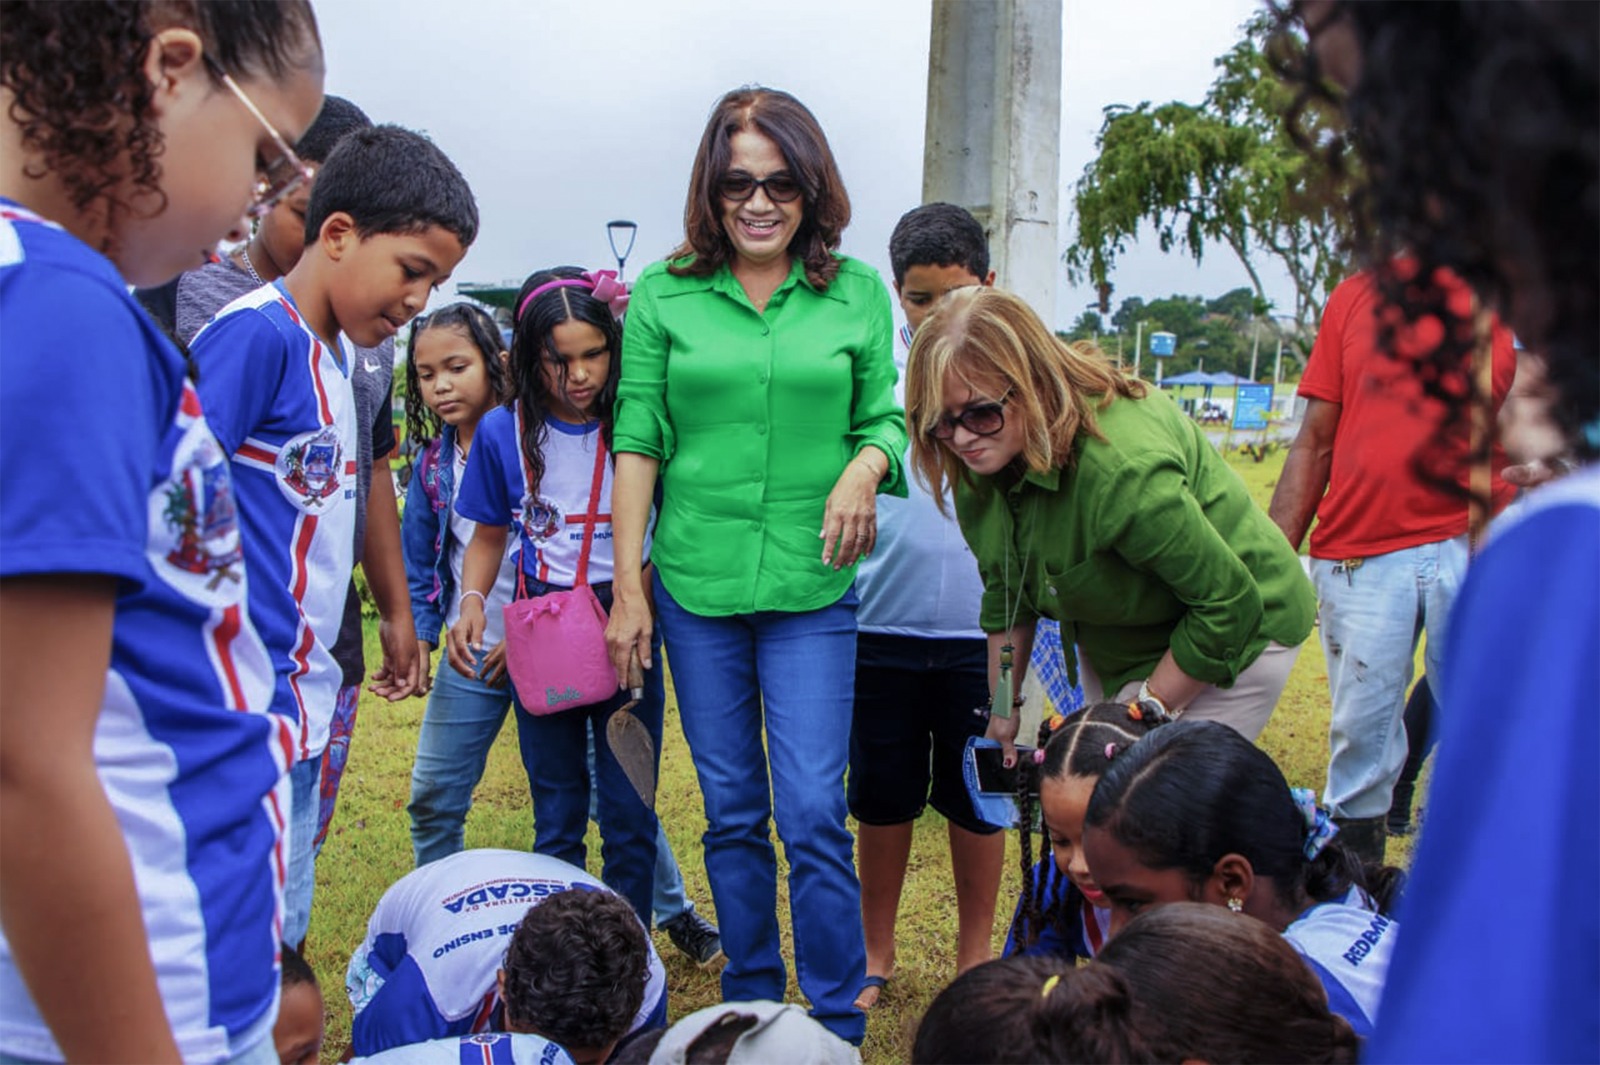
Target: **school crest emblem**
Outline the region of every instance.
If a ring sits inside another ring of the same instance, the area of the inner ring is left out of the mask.
[[[554,536],[564,523],[564,515],[556,503],[546,499],[536,499],[527,496],[523,498],[522,513],[524,531],[528,538],[535,543],[542,544]]]
[[[170,477],[150,494],[151,556],[154,567],[169,583],[200,600],[223,606],[236,601],[242,588],[244,575],[241,535],[227,458],[202,419],[197,419],[186,428],[176,448]]]
[[[277,459],[277,472],[280,485],[286,496],[304,510],[309,511],[326,506],[329,500],[339,498],[343,460],[342,444],[334,427],[329,426],[315,432],[304,434],[289,441],[280,449]]]

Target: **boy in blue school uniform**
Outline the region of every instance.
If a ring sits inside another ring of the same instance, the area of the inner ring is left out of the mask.
[[[307,211],[305,251],[287,276],[236,299],[196,336],[193,345],[202,399],[218,439],[230,458],[239,499],[245,558],[258,579],[251,582],[249,609],[271,654],[276,676],[272,709],[294,722],[295,742],[283,939],[294,946],[303,941],[309,920],[321,760],[343,676],[331,650],[344,615],[357,516],[358,427],[350,377],[360,371],[351,344],[370,349],[393,337],[450,275],[477,234],[478,214],[470,189],[456,167],[425,137],[390,125],[351,132],[329,155],[316,180]],[[392,670],[386,694],[400,698],[416,685],[416,647],[409,628],[383,626],[384,656]]]

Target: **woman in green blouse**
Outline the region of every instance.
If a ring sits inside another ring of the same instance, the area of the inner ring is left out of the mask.
[[[907,419],[913,431],[913,460],[938,497],[950,484],[964,535],[978,559],[985,589],[980,624],[989,635],[992,685],[998,686],[1003,647],[1010,646],[1018,685],[1037,617],[1055,618],[1076,643],[1087,699],[1154,699],[1167,714],[1222,720],[1253,740],[1266,725],[1316,613],[1315,594],[1294,552],[1196,425],[1167,397],[1114,369],[1092,345],[1059,341],[1019,297],[993,289],[962,289],[948,295],[915,336],[907,372]],[[1017,720],[998,704],[988,730],[1012,759]]]
[[[693,165],[683,246],[641,274],[627,316],[614,430],[614,606],[607,635],[621,677],[633,656],[650,666],[651,590],[706,808],[705,859],[728,961],[721,983],[725,1000],[783,999],[786,979],[776,914],[776,864],[769,823],[774,816],[786,850],[798,979],[817,1019],[843,1038],[860,1043],[866,1017],[852,1005],[865,974],[863,935],[843,784],[851,719],[855,646],[854,564],[875,542],[875,493],[903,493],[904,420],[896,402],[889,295],[875,270],[836,252],[850,205],[823,132],[805,106],[781,91],[749,89],[727,94],[714,109]],[[653,580],[644,574],[645,531],[658,474],[663,496],[651,552]]]

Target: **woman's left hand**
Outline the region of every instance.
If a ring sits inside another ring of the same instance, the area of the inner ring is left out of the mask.
[[[847,465],[836,482],[826,501],[823,526],[820,534],[823,544],[821,559],[824,565],[831,565],[836,570],[848,567],[871,552],[876,542],[876,493],[882,474],[861,457],[870,452],[865,451]]]

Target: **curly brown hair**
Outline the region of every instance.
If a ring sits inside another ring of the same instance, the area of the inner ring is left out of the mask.
[[[827,139],[815,117],[799,100],[784,91],[749,85],[725,94],[713,109],[695,157],[685,209],[685,239],[669,256],[671,272],[679,276],[707,277],[732,259],[733,246],[721,223],[721,198],[716,186],[730,166],[732,136],[743,131],[758,132],[774,142],[803,191],[803,216],[789,247],[791,256],[803,261],[808,282],[824,290],[837,274],[840,265],[834,254],[851,217],[850,202]]]
[[[100,207],[107,211],[131,209],[128,199],[114,190],[127,179],[136,198],[153,200],[152,216],[165,209],[166,199],[160,189],[162,137],[148,117],[154,89],[143,70],[152,37],[162,30],[179,26],[193,29],[218,67],[231,75],[276,77],[320,64],[322,50],[309,0],[77,0],[73,4],[42,0],[3,0],[0,4],[0,83],[9,93],[8,117],[18,127],[24,149],[37,156],[24,172],[33,179],[56,173],[79,211]]]

